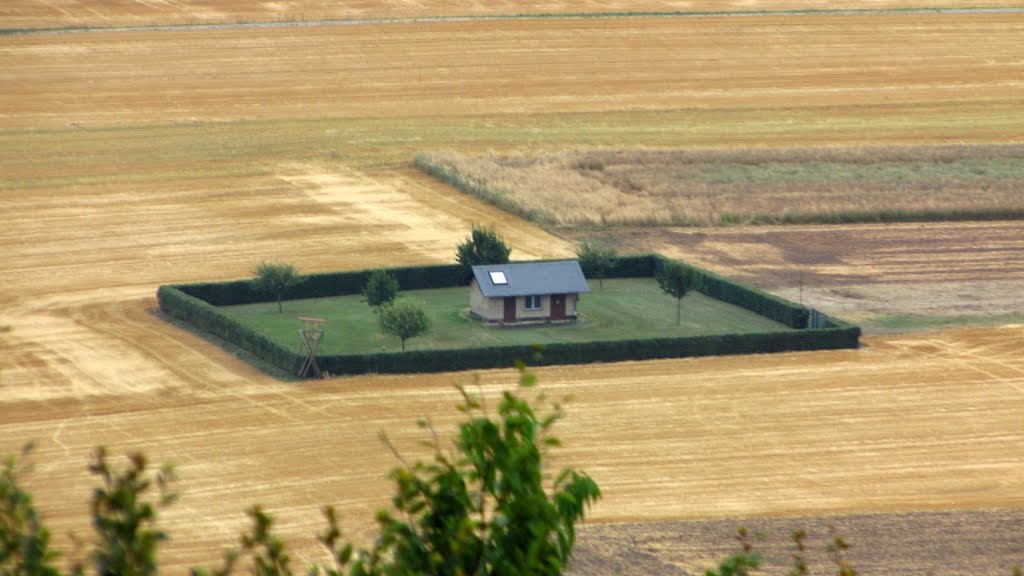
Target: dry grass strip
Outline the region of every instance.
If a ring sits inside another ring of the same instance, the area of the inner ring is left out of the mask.
[[[706,225],[1015,219],[1024,217],[1024,197],[1019,189],[1024,179],[1024,145],[945,146],[703,150],[580,150],[536,154],[467,156],[450,150],[420,154],[416,163],[421,169],[505,209],[544,224],[565,227],[615,225]]]

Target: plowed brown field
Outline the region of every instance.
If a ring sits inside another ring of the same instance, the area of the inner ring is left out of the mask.
[[[386,428],[403,451],[416,453],[416,417],[431,416],[443,430],[453,419],[455,373],[420,377],[364,377],[298,384],[278,382],[205,340],[154,315],[156,285],[167,282],[244,277],[263,258],[288,259],[305,272],[446,260],[473,222],[495,223],[521,258],[567,256],[573,245],[408,170],[409,157],[417,149],[446,146],[468,149],[593,145],[708,145],[936,141],[1016,141],[1023,130],[1021,14],[766,18],[537,20],[248,30],[60,34],[0,37],[0,271],[0,328],[0,424],[0,452],[9,453],[31,438],[40,443],[30,484],[54,534],[88,533],[88,452],[103,443],[117,454],[137,448],[178,465],[184,498],[163,515],[172,537],[164,555],[168,574],[216,558],[218,549],[236,542],[246,505],[259,501],[279,515],[282,534],[298,544],[299,561],[314,554],[319,505],[337,503],[353,536],[366,538],[373,509],[387,502],[386,470],[395,464],[376,438]],[[591,515],[597,522],[1024,506],[1024,326],[866,338],[867,347],[853,351],[551,368],[539,371],[548,392],[573,394],[557,464],[579,465],[594,476],[607,494]],[[1019,227],[933,226],[922,230],[964,270],[975,256],[965,236],[981,229],[1010,248],[992,250],[979,276],[1019,290]],[[874,253],[922,246],[921,230],[905,226],[886,233]],[[500,371],[481,375],[489,393],[514,382],[513,374]],[[885,273],[913,276],[923,262],[888,260]],[[863,255],[846,242],[833,245],[837,259],[852,263]],[[824,260],[806,265],[822,277],[834,272]],[[723,253],[742,254],[745,239]]]
[[[861,323],[873,332],[885,329],[872,320],[884,317],[906,317],[907,322],[927,324],[926,318],[949,319],[961,316],[973,316],[975,321],[988,317],[1019,322],[1024,313],[1024,224],[1020,222],[967,223],[760,227],[727,229],[659,228],[620,229],[596,235],[631,252],[659,252],[765,288],[783,296]],[[594,232],[579,232],[578,237],[595,237]]]

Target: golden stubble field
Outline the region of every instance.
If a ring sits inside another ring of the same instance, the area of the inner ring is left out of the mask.
[[[805,111],[830,122],[829,131],[843,130],[852,117],[864,122],[865,137],[890,138],[893,127],[902,127],[901,136],[973,141],[1020,137],[1019,107],[1024,67],[1019,39],[1024,32],[1024,14],[898,14],[858,15],[677,18],[608,18],[446,22],[165,32],[144,31],[17,35],[0,38],[5,65],[0,74],[5,89],[0,100],[0,119],[7,128],[81,128],[249,119],[467,117],[535,114],[695,110],[743,115],[755,111],[770,112],[777,122]],[[913,122],[944,112],[944,133],[931,135]],[[705,145],[732,144],[735,135]]]
[[[0,268],[6,272],[0,295],[0,386],[0,452],[14,452],[25,440],[37,439],[36,470],[29,483],[54,534],[88,533],[88,454],[99,443],[120,454],[137,448],[178,465],[184,497],[163,516],[173,538],[163,555],[169,574],[213,559],[236,540],[246,506],[259,501],[275,512],[301,559],[314,555],[319,505],[334,502],[357,540],[369,536],[372,511],[387,502],[386,471],[396,463],[376,439],[383,428],[409,453],[417,451],[416,417],[431,416],[442,429],[453,422],[454,382],[473,375],[373,376],[297,384],[275,381],[207,341],[165,322],[154,311],[159,283],[245,277],[262,258],[288,259],[307,272],[447,260],[473,222],[495,223],[521,258],[568,256],[573,244],[458,194],[407,167],[415,150],[447,146],[466,151],[613,144],[664,146],[1016,141],[1021,133],[1021,15],[1011,13],[684,20],[660,19],[427,23],[297,29],[55,34],[0,37],[4,90],[0,97]],[[1020,425],[1024,383],[1024,326],[869,337],[858,351],[551,368],[538,371],[546,391],[575,396],[560,434],[567,445],[556,461],[590,471],[606,494],[591,516],[596,523],[735,517],[1020,507],[1024,504],[1024,433]],[[968,247],[973,225],[896,226],[862,251],[840,241],[831,248],[844,265],[913,246],[943,254],[943,266],[1005,283],[1004,294],[1020,288],[1019,224],[1003,224],[983,233],[994,242],[982,269]],[[720,270],[741,269],[740,255],[756,258],[776,244],[722,236],[707,262]],[[926,261],[914,254],[862,272],[880,282],[894,273],[910,283]],[[683,235],[717,231],[673,231],[658,247],[701,255]],[[480,374],[488,394],[515,381],[509,370]],[[828,261],[800,263],[824,278],[835,272]],[[656,240],[623,236],[625,242],[647,247]]]
[[[243,22],[277,22],[331,20],[386,19],[533,14],[554,14],[628,12],[671,12],[676,11],[709,12],[780,10],[823,10],[836,9],[865,10],[921,7],[921,0],[856,0],[840,3],[830,0],[581,0],[569,3],[562,0],[447,0],[428,2],[417,0],[352,0],[344,2],[324,2],[320,0],[282,0],[271,2],[252,2],[245,0],[176,0],[172,2],[136,0],[10,0],[0,6],[0,22],[4,28],[92,27],[209,24]],[[945,8],[1022,7],[1020,2],[1000,0],[947,0],[940,5]]]

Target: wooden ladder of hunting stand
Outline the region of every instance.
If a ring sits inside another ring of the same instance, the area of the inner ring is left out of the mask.
[[[299,331],[302,342],[300,346],[300,355],[295,363],[301,364],[298,369],[298,376],[303,379],[310,373],[318,378],[324,377],[319,368],[316,360],[320,344],[323,339],[323,329],[324,319],[303,317],[298,317],[303,326]],[[303,349],[305,353],[305,357],[300,356]]]

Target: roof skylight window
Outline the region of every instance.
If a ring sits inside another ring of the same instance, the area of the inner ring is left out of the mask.
[[[492,284],[497,285],[507,285],[508,281],[503,271],[490,271],[489,274]]]

